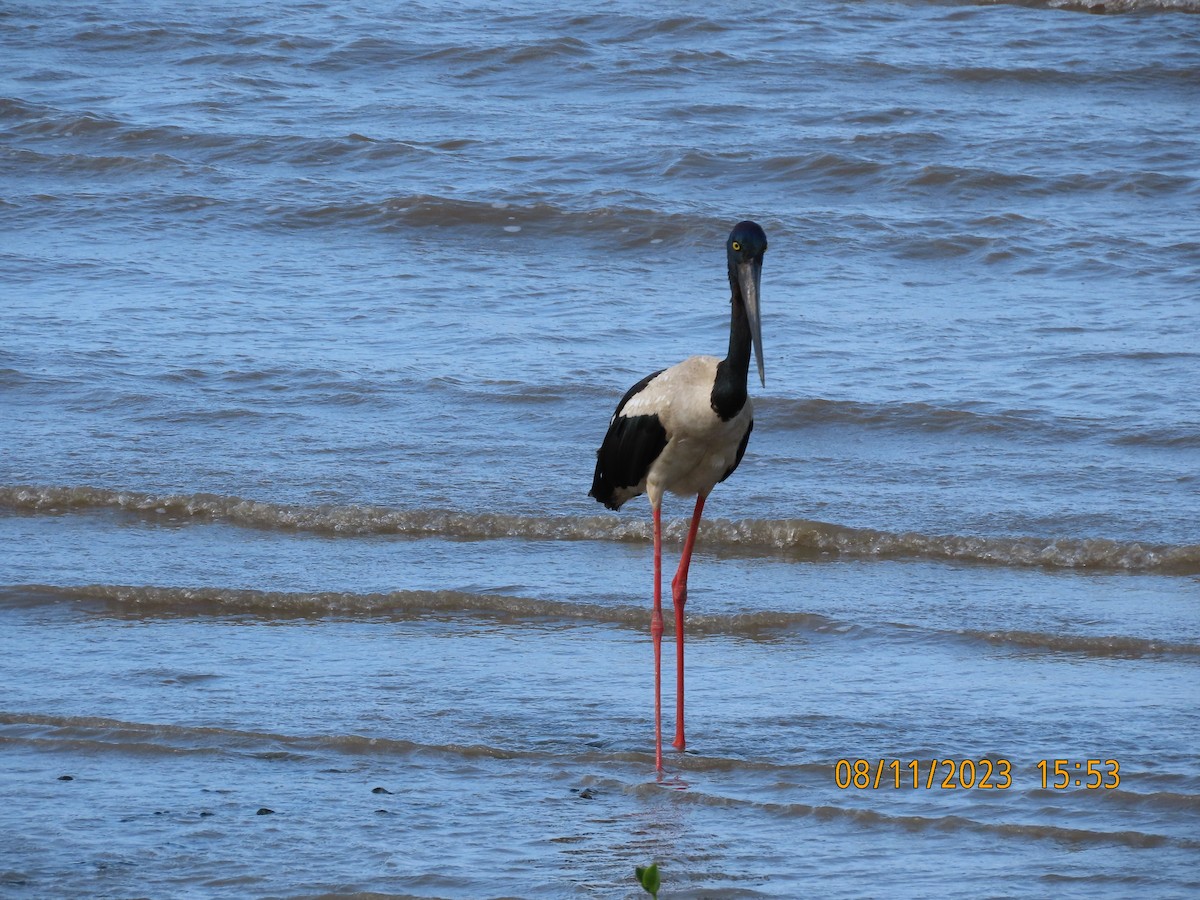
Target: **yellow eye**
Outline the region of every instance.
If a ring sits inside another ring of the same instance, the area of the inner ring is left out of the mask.
[[[732,249],[736,252],[741,250],[741,244],[736,241],[732,241]]]

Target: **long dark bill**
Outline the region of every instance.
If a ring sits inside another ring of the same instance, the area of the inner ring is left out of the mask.
[[[761,382],[765,388],[765,374],[763,361],[760,310],[760,285],[762,261],[758,259],[739,263],[737,267],[737,277],[750,329],[753,349]]]

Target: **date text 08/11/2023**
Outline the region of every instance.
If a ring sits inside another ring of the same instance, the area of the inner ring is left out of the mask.
[[[846,759],[838,759],[834,767],[835,784],[842,789],[870,789],[893,788],[971,790],[1004,790],[1014,786],[1012,762],[1005,759],[934,759],[926,760]],[[1040,759],[1034,767],[1039,775],[1041,788],[1060,790],[1073,787],[1091,790],[1117,788],[1120,784],[1120,763],[1112,758],[1075,761],[1067,759]]]

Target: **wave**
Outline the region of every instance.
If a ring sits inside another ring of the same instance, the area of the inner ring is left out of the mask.
[[[548,199],[540,195],[503,195],[463,197],[422,193],[348,197],[306,203],[282,198],[268,205],[254,198],[149,190],[115,199],[104,192],[70,199],[72,216],[110,217],[115,202],[124,210],[173,215],[211,209],[259,228],[289,232],[360,227],[389,233],[435,226],[460,230],[480,229],[504,236],[535,230],[543,239],[562,238],[602,241],[606,247],[633,248],[649,243],[666,247],[709,246],[729,229],[727,218],[682,211],[666,212],[632,202],[620,202],[602,192],[575,195],[570,202]],[[345,166],[377,164],[379,160],[441,152],[437,147],[377,141],[355,135],[342,139],[319,140],[208,135],[181,147],[188,137],[167,140],[147,135],[114,140],[112,152],[48,151],[21,151],[16,155],[29,169],[58,174],[106,175],[180,171],[240,159],[250,165],[268,159],[315,165],[333,157],[341,157]],[[18,210],[44,214],[47,201],[61,202],[57,197],[23,197],[11,205]],[[205,142],[209,151],[201,162],[186,159]]]
[[[290,230],[358,225],[389,231],[428,227],[430,223],[452,228],[481,228],[514,235],[529,229],[546,238],[570,237],[599,239],[614,247],[636,247],[648,242],[669,247],[708,245],[729,226],[724,218],[683,211],[672,212],[637,204],[633,196],[621,201],[602,192],[573,196],[570,203],[538,194],[521,196],[457,197],[421,193],[341,200],[330,203],[273,208],[270,225]]]
[[[1175,846],[1192,849],[1200,848],[1200,841],[1132,830],[1114,832],[1043,824],[1008,822],[984,822],[961,815],[941,815],[927,816],[895,814],[872,809],[790,802],[770,802],[716,795],[705,791],[691,789],[672,792],[673,799],[679,802],[708,806],[755,808],[785,818],[841,819],[866,827],[893,827],[910,832],[931,830],[940,832],[969,831],[1006,837],[1067,842],[1073,845],[1121,845],[1135,847]],[[632,787],[612,778],[595,778],[592,783],[602,790],[625,791],[649,797],[661,789],[655,784],[641,784]]]
[[[60,108],[13,97],[0,97],[0,119],[11,134],[32,140],[16,157],[26,167],[43,171],[104,175],[161,173],[202,175],[236,162],[252,167],[266,164],[371,171],[375,183],[411,182],[411,178],[379,180],[382,171],[428,164],[475,167],[490,150],[475,139],[450,136],[434,140],[403,140],[353,131],[336,135],[199,130],[158,122],[140,122],[93,110]],[[483,228],[511,233],[536,229],[543,235],[596,236],[610,242],[654,240],[705,247],[728,226],[724,216],[708,216],[689,203],[664,211],[661,197],[652,198],[631,190],[605,191],[581,185],[572,190],[476,191],[470,194],[357,192],[278,194],[269,206],[259,197],[186,197],[183,209],[220,205],[256,227],[290,230],[355,226],[391,230],[429,227]],[[1047,175],[983,166],[924,165],[895,159],[910,155],[895,145],[863,153],[825,148],[802,154],[783,152],[755,160],[756,179],[792,187],[800,180],[814,189],[839,194],[873,188],[925,194],[972,190],[1039,197],[1076,193],[1114,192],[1153,196],[1189,196],[1197,191],[1198,179],[1185,174],[1135,173],[1113,168]],[[920,222],[877,234],[875,242],[905,258],[950,258],[967,255],[998,261],[1033,255],[1021,232],[997,234],[991,228],[938,241],[923,237]],[[628,162],[642,176],[707,180],[726,177],[745,162],[743,154],[665,149]],[[1022,78],[1032,81],[1068,76],[1053,72],[974,68],[947,74],[967,82]],[[590,173],[614,163],[579,147],[569,158],[542,162]],[[928,133],[867,135],[889,143],[928,142]],[[768,228],[784,237],[804,231],[802,222],[767,220]],[[1191,79],[1191,71],[1149,69],[1141,74],[1150,79]],[[170,194],[139,192],[171,212]],[[103,192],[91,198],[96,205],[111,201]],[[612,174],[632,174],[619,167]]]
[[[1025,438],[1044,437],[1047,441],[1078,440],[1094,436],[1104,423],[1075,419],[1064,421],[1030,411],[977,412],[967,409],[947,407],[921,402],[878,403],[820,398],[790,399],[768,398],[755,399],[755,411],[771,418],[772,427],[818,427],[826,425],[847,425],[859,427],[935,433],[944,432],[992,435],[1015,434]]]
[[[411,182],[411,177],[385,178],[384,172],[428,165],[475,168],[490,151],[474,139],[402,140],[352,131],[341,135],[194,130],[172,124],[138,122],[91,110],[63,109],[0,96],[0,118],[10,133],[30,140],[14,156],[24,169],[58,175],[75,173],[95,176],[184,175],[205,186],[180,196],[171,192],[178,177],[132,194],[102,191],[70,200],[72,216],[110,217],[115,203],[124,211],[177,215],[209,210],[252,227],[284,232],[349,228],[375,229],[387,233],[436,226],[502,237],[535,230],[541,237],[592,240],[620,248],[639,246],[647,241],[672,247],[709,247],[728,228],[726,218],[685,201],[664,209],[663,200],[632,189],[601,189],[581,182],[568,191],[554,178],[549,189],[480,189],[462,192],[394,191],[384,185]],[[1106,192],[1152,197],[1189,197],[1200,189],[1200,180],[1186,174],[1134,173],[1112,168],[1050,175],[985,166],[922,165],[895,159],[899,147],[880,147],[869,154],[823,149],[806,154],[780,153],[755,160],[757,180],[790,188],[802,181],[812,189],[841,195],[871,189],[959,195],[963,190],[1037,196]],[[855,231],[870,230],[873,249],[908,259],[978,258],[989,265],[1034,260],[1040,238],[1026,230],[983,223],[917,222],[853,226]],[[617,164],[579,147],[567,159],[523,162],[591,173],[611,165],[610,175],[686,179],[705,182],[726,177],[745,162],[739,154],[686,150],[649,151],[647,156]],[[370,172],[373,189],[278,191],[268,205],[258,196],[238,196],[206,176],[234,162],[250,167],[285,165]],[[783,238],[803,237],[804,222],[766,219],[765,225]],[[1007,70],[971,69],[953,75],[971,81],[1018,77]],[[25,197],[16,204],[34,214],[46,208]],[[1148,78],[1170,77],[1166,72],[1146,72]]]
[[[187,162],[165,153],[152,153],[148,155],[64,153],[46,153],[25,149],[13,150],[10,157],[25,170],[64,174],[75,173],[87,175],[143,174],[164,171],[173,172],[187,170]]]
[[[139,586],[94,584],[81,586],[23,585],[0,587],[0,596],[13,605],[51,605],[63,601],[101,604],[146,613],[192,616],[198,614],[275,616],[279,617],[362,616],[414,617],[433,615],[470,615],[509,619],[560,619],[647,629],[650,611],[644,606],[598,604],[449,590],[404,590],[370,593],[336,592],[292,592],[212,587]],[[732,614],[688,614],[687,631],[693,634],[728,634],[746,637],[764,632],[791,629],[822,633],[855,631],[855,627],[815,613],[762,611]],[[665,623],[667,633],[673,631],[673,621]]]
[[[999,410],[971,409],[972,403],[968,401],[958,406],[944,406],[918,401],[874,403],[862,401],[819,398],[782,398],[769,396],[755,399],[755,412],[775,430],[786,428],[802,429],[832,425],[923,434],[951,433],[1016,438],[1049,446],[1069,442],[1101,442],[1116,446],[1133,446],[1180,450],[1200,449],[1200,428],[1187,422],[1161,424],[1124,417],[1061,416],[1036,408]],[[1118,358],[1120,362],[1187,365],[1200,360],[1200,354],[1129,354]],[[1081,355],[1080,362],[1091,362],[1086,356]]]
[[[484,45],[462,44],[429,45],[405,39],[394,39],[377,36],[360,38],[333,48],[313,61],[310,66],[317,70],[345,71],[370,66],[393,66],[429,63],[456,79],[471,80],[499,73],[510,73],[514,67],[552,68],[559,77],[563,71],[591,72],[595,65],[590,61],[596,54],[596,49],[583,40],[567,35],[553,35],[528,41]]]
[[[399,510],[386,506],[281,504],[211,493],[163,494],[84,486],[0,486],[0,507],[31,514],[60,514],[73,511],[114,510],[143,516],[150,522],[225,522],[243,528],[337,535],[403,535],[412,538],[564,540],[650,541],[648,523],[609,516],[525,516],[437,509]],[[1200,575],[1200,545],[1170,545],[1096,538],[1049,538],[901,533],[792,518],[785,520],[714,520],[702,522],[703,542],[709,551],[740,556],[773,553],[790,558],[815,560],[830,557],[865,559],[923,559],[1036,568],[1158,573],[1168,575]],[[665,530],[670,540],[682,540],[686,523],[673,520]]]
[[[10,733],[0,732],[0,741],[87,748],[94,751],[129,752],[143,754],[159,752],[172,755],[183,753],[230,753],[258,758],[300,758],[323,752],[358,754],[369,752],[384,755],[403,755],[421,751],[471,758],[485,757],[502,759],[543,755],[532,751],[520,751],[475,745],[425,745],[401,739],[348,735],[299,736],[213,727],[130,722],[102,717],[50,715],[0,712],[0,727]]]
[[[478,744],[428,744],[403,739],[353,734],[296,735],[215,727],[132,722],[104,717],[51,715],[0,711],[0,745],[9,744],[137,755],[223,754],[261,759],[303,760],[332,754],[345,755],[454,757],[463,760],[517,760],[524,764],[562,764],[562,753],[547,749],[509,748]],[[686,785],[687,772],[725,771],[746,766],[771,769],[810,770],[813,776],[828,777],[830,765],[785,766],[744,764],[740,761],[689,754],[672,761],[680,776],[667,781],[634,781],[612,774],[612,763],[626,763],[648,770],[654,760],[650,753],[589,747],[571,753],[572,761],[582,764],[605,764],[606,775],[590,775],[585,782],[592,793],[661,798],[664,787],[673,802],[706,806],[753,808],[780,818],[842,819],[866,827],[888,827],[912,831],[972,831],[1006,837],[1067,841],[1074,845],[1174,846],[1199,849],[1200,841],[1135,830],[1105,831],[1046,824],[978,820],[962,815],[906,815],[865,808],[828,804],[760,800],[715,793],[712,789]],[[1191,794],[1129,795],[1123,799],[1176,810],[1194,810],[1197,801]]]
[[[152,522],[216,522],[269,531],[317,533],[332,536],[389,535],[459,539],[502,539],[649,542],[652,536],[647,522],[609,516],[529,516],[436,509],[405,510],[371,505],[316,505],[283,504],[215,494],[160,494],[80,486],[15,486],[0,486],[0,507],[27,514],[60,514],[70,512],[111,510],[140,515]],[[914,532],[897,533],[801,519],[735,521],[715,519],[702,522],[702,540],[708,550],[729,555],[775,554],[802,561],[846,557],[858,559],[916,559],[1006,566],[1180,575],[1200,575],[1200,545],[1167,545],[1093,538],[930,535]],[[686,523],[674,520],[665,528],[668,539],[682,541]]]
[[[53,605],[62,602],[96,604],[137,615],[183,616],[210,615],[245,615],[274,618],[298,618],[336,616],[404,618],[470,616],[509,620],[565,620],[646,630],[649,614],[645,606],[589,603],[450,590],[403,590],[369,593],[329,591],[294,592],[215,587],[142,586],[97,584],[76,586],[28,585],[0,586],[0,601],[9,606]],[[868,634],[908,641],[967,640],[1016,650],[1124,659],[1173,656],[1200,660],[1200,645],[1124,635],[1086,635],[1022,631],[948,630],[889,623],[866,626],[805,612],[762,610],[735,614],[688,613],[686,627],[689,634],[733,636],[744,639],[774,639],[782,632],[804,632],[858,638]],[[672,619],[664,624],[667,634],[674,630]]]
[[[1095,636],[1045,633],[1024,631],[997,631],[963,630],[958,633],[966,637],[997,645],[1041,651],[1071,653],[1090,656],[1121,658],[1140,658],[1145,656],[1174,655],[1200,657],[1200,645],[1189,644],[1126,636]]]
[[[1055,9],[1101,14],[1138,13],[1143,12],[1173,12],[1200,13],[1200,0],[980,0],[986,5],[1014,5],[1032,8]]]
[[[168,166],[182,167],[186,164],[168,153],[179,153],[191,158],[208,154],[211,162],[239,158],[252,163],[269,159],[297,164],[323,165],[333,160],[354,162],[356,158],[373,164],[442,152],[448,147],[457,149],[469,142],[417,142],[375,139],[354,132],[336,137],[313,137],[297,134],[247,134],[209,130],[200,132],[173,125],[147,125],[88,110],[68,110],[32,103],[16,98],[0,98],[0,121],[13,120],[10,130],[18,136],[57,139],[82,138],[81,152],[41,153],[31,160],[79,171],[108,171],[118,166],[141,166],[133,172]],[[97,153],[98,148],[113,148],[132,152],[159,151],[148,156],[135,157]]]

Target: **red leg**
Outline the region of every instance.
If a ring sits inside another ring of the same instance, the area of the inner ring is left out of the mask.
[[[684,609],[687,598],[687,582],[689,566],[706,497],[701,493],[697,499],[692,519],[682,552],[678,569],[672,583],[672,589],[675,620],[677,659],[677,700],[676,733],[673,745],[677,750],[684,750],[686,746],[684,723]]]
[[[654,605],[652,614],[651,631],[654,649],[655,683],[655,738],[656,768],[661,771],[663,767],[661,728],[661,641],[664,628],[661,598],[661,514],[659,506],[652,506],[653,525],[654,563]]]

